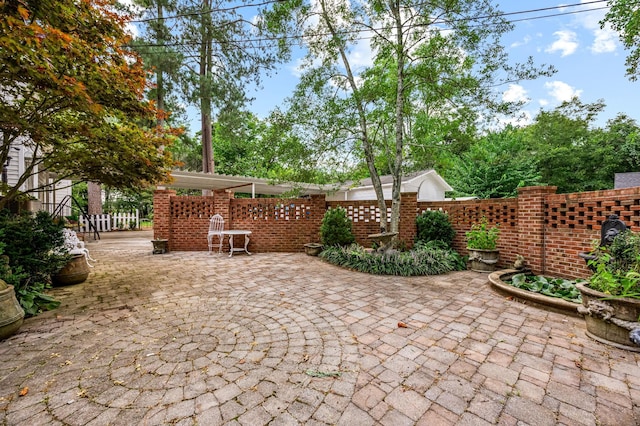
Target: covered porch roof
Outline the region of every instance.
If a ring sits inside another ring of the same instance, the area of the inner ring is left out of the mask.
[[[299,195],[307,195],[324,194],[336,190],[336,188],[326,185],[293,182],[279,183],[275,183],[267,179],[216,174],[210,174],[199,172],[193,172],[174,170],[171,174],[172,182],[165,182],[162,186],[174,188],[210,190],[232,190],[235,192],[242,192],[251,193],[254,198],[256,194],[267,195],[280,195],[288,192],[299,191]]]

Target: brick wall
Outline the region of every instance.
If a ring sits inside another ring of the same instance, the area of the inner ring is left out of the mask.
[[[634,231],[640,230],[640,187],[570,194],[555,194],[555,187],[528,187],[520,189],[517,198],[501,199],[428,202],[416,202],[416,194],[402,194],[401,220],[399,237],[408,247],[412,246],[416,231],[415,216],[426,210],[442,210],[448,213],[455,231],[454,248],[462,254],[467,254],[465,235],[473,223],[486,216],[490,223],[498,223],[501,230],[498,246],[500,253],[499,267],[510,267],[518,254],[523,255],[534,272],[567,277],[588,277],[589,271],[578,253],[590,249],[593,240],[598,240],[602,223],[610,214],[616,214]],[[252,231],[249,249],[256,252],[301,252],[305,243],[319,241],[319,229],[326,208],[344,207],[353,223],[353,230],[359,244],[371,246],[370,234],[380,233],[380,217],[376,201],[339,201],[325,202],[323,195],[300,199],[234,199],[232,192],[218,191],[211,197],[177,197],[174,191],[160,190],[154,195],[154,233],[157,238],[169,238],[169,250],[207,250],[206,235],[210,216],[219,212],[225,219],[225,229],[246,229]],[[386,207],[390,216],[390,201]]]

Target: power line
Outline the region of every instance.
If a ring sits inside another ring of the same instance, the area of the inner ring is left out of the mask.
[[[175,19],[184,17],[197,16],[214,13],[221,12],[225,12],[234,11],[239,9],[253,7],[257,7],[280,2],[284,0],[268,0],[261,3],[250,4],[234,6],[235,7],[224,8],[212,9],[201,11],[184,13],[165,17],[145,18],[146,19],[132,20],[127,22],[134,23],[144,23],[154,21]]]
[[[468,18],[461,18],[457,20],[452,20],[435,22],[432,24],[450,24],[455,22],[476,21],[498,17],[517,15],[565,8],[606,2],[608,0],[595,0],[590,2],[566,5],[512,12]],[[282,40],[301,40],[306,37],[303,35],[285,35],[274,37],[264,37],[240,40],[229,40],[220,43],[232,44],[251,43],[270,42]],[[545,19],[554,17],[563,16],[608,9],[608,5],[602,7],[571,11],[509,20],[508,23],[512,23],[532,20]],[[134,47],[136,48],[143,48],[147,47],[151,48],[160,47],[186,47],[199,45],[198,41],[183,43],[167,43],[163,44],[155,43],[141,44]],[[385,28],[376,28],[374,29],[356,29],[343,31],[342,34],[347,34],[368,33],[374,30],[382,30]],[[373,36],[356,38],[355,40],[367,40],[373,38]],[[319,34],[319,36],[331,36],[330,32],[323,34]],[[441,28],[440,31],[448,30],[448,28]],[[418,27],[424,25],[415,25],[411,27]],[[481,24],[475,25],[480,26]]]

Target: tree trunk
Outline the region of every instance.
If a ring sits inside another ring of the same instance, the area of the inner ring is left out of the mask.
[[[102,198],[102,191],[100,183],[96,182],[88,182],[87,186],[88,214],[91,215],[98,215],[103,213]]]
[[[400,218],[401,194],[401,187],[403,156],[404,114],[404,63],[405,57],[403,53],[404,44],[403,37],[402,19],[399,4],[396,0],[391,6],[394,19],[396,23],[397,68],[396,73],[397,77],[396,96],[395,123],[395,154],[393,160],[392,173],[393,177],[392,194],[391,219],[391,232],[399,232]]]

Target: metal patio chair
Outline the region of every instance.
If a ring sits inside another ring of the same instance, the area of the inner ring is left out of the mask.
[[[216,214],[210,218],[209,230],[207,236],[209,253],[211,253],[213,246],[213,237],[216,236],[218,237],[219,249],[219,253],[221,253],[224,236],[223,234],[224,228],[224,219],[220,214]]]

